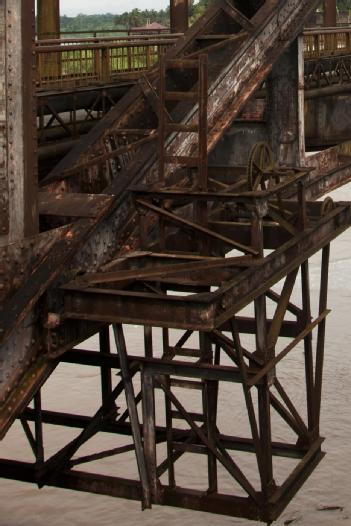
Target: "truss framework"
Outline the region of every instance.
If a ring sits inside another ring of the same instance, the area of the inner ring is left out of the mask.
[[[306,199],[325,192],[325,184],[340,177],[338,173],[315,179],[307,166],[276,166],[265,145],[259,144],[250,157],[248,167],[207,167],[207,154],[263,81],[282,50],[281,33],[286,30],[286,43],[295,39],[301,20],[312,11],[313,1],[286,0],[283,15],[267,5],[250,21],[225,0],[209,10],[201,23],[162,60],[159,79],[155,70],[111,113],[78,155],[71,156],[43,181],[39,201],[41,228],[60,230],[56,240],[7,302],[0,316],[1,341],[12,341],[41,298],[37,327],[41,336],[43,369],[21,384],[21,397],[3,395],[1,434],[17,414],[35,458],[33,464],[0,460],[0,476],[10,478],[139,500],[144,508],[163,504],[270,522],[277,518],[323,456],[319,426],[321,402],[330,242],[351,224],[349,203],[312,203]],[[101,394],[94,417],[43,410],[39,387],[60,362],[90,365],[101,370]],[[76,470],[77,466],[134,453],[138,478],[114,477]],[[289,354],[297,351],[303,344],[304,409],[291,396],[280,366]],[[58,425],[79,429],[77,436],[49,458],[45,450],[43,425]],[[320,295],[317,313],[312,318],[308,258],[322,250]],[[220,396],[222,390],[240,389],[241,413],[247,415],[247,433],[239,433],[227,410],[228,399]],[[201,479],[201,488],[194,489],[192,478],[184,483],[181,463],[195,453],[206,461],[206,473]],[[86,455],[80,450],[102,432],[130,438],[125,444]],[[124,333],[127,323],[143,327],[143,354],[135,356]],[[99,332],[100,352],[73,349],[75,343]],[[290,438],[284,441],[275,438],[276,421],[288,428]],[[287,459],[295,465],[283,478],[280,468]],[[163,396],[164,417],[156,411],[156,397]],[[214,33],[225,18],[229,35]],[[162,329],[162,345],[159,351],[155,335]],[[111,346],[109,326],[113,328],[116,351]],[[121,378],[115,386],[111,371],[117,371]],[[349,156],[343,168],[349,178]],[[34,394],[34,407],[24,407]],[[220,76],[216,57],[222,57]],[[223,489],[223,472],[228,484]]]
[[[210,331],[162,329],[162,350],[156,350],[153,342],[154,328],[144,325],[144,353],[136,356],[131,353],[125,338],[123,324],[113,325],[117,353],[111,350],[108,328],[100,330],[100,352],[73,349],[57,360],[101,368],[102,406],[98,401],[96,414],[92,417],[42,410],[39,393],[34,400],[34,407],[26,409],[19,418],[35,456],[34,464],[0,461],[1,476],[49,485],[53,485],[140,500],[144,507],[161,504],[267,521],[276,519],[304,481],[323,458],[322,441],[319,432],[325,329],[327,313],[327,281],[329,258],[329,243],[322,250],[320,296],[317,317],[311,318],[308,260],[288,274],[279,293],[270,289],[253,301],[254,317],[235,314],[223,326]],[[298,352],[298,343],[303,343],[306,394],[305,409],[297,406],[280,377],[279,363],[291,352]],[[140,481],[131,480],[77,471],[77,466],[124,454],[135,451]],[[205,456],[208,468],[201,490],[196,490],[179,483],[183,471],[178,466],[181,458],[196,454]],[[80,429],[78,436],[51,457],[44,457],[43,426],[52,424]],[[246,411],[250,432],[248,436],[237,435],[235,423],[223,406],[228,404],[228,399],[218,396],[225,383],[227,392],[238,384],[242,391],[242,411]],[[128,444],[88,455],[79,454],[80,448],[100,432],[131,437]],[[273,466],[273,457],[278,462],[279,458],[295,459],[295,465],[288,477],[278,485]],[[290,430],[292,440],[279,442],[272,438],[272,411]],[[220,490],[219,469],[230,476],[232,491],[226,493]],[[165,417],[155,413],[155,391],[163,392]],[[255,460],[256,468],[245,474],[245,458],[249,453]],[[112,387],[111,371],[118,371],[122,378],[116,386]],[[300,307],[291,297],[299,279]],[[242,343],[248,333],[256,335],[250,349]],[[267,304],[274,305],[272,318],[267,316]],[[317,333],[314,349],[312,341],[313,330]],[[237,497],[231,493],[235,488],[239,489]],[[34,434],[28,424],[34,422]],[[164,444],[163,453],[159,449],[160,444]]]

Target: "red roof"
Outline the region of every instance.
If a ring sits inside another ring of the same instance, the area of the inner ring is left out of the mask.
[[[137,27],[132,28],[132,31],[146,30],[149,31],[161,30],[165,30],[169,29],[165,26],[156,22],[154,22],[145,26]]]

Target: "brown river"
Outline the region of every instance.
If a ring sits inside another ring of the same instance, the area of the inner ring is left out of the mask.
[[[275,525],[324,526],[351,525],[351,336],[351,229],[332,244],[330,274],[329,307],[333,310],[327,321],[327,333],[321,429],[326,439],[323,450],[328,454],[290,505]],[[33,486],[0,479],[0,526],[113,526],[193,526],[199,524],[203,526],[258,525],[254,522],[171,508],[154,507],[152,511],[141,512],[140,503],[46,487],[40,491]],[[91,414],[96,411],[96,398],[99,387],[99,375],[94,369],[61,364],[43,391],[43,405],[45,409]],[[246,415],[242,410],[242,404],[237,403],[241,393],[230,391],[233,387],[225,385],[220,392],[220,410],[219,417],[223,423],[222,430],[238,434],[247,428]],[[299,347],[283,360],[279,373],[296,403],[301,406],[304,394],[302,375],[303,371],[303,349]],[[0,456],[4,458],[18,458],[31,461],[32,457],[21,428],[16,423],[0,446]],[[178,484],[189,479],[192,488],[201,488],[206,475],[205,459],[197,455],[190,455],[180,461],[178,469],[181,473]],[[135,465],[132,453],[117,458],[100,461],[96,467],[92,464],[85,469],[120,476],[135,475]],[[77,434],[62,428],[46,427],[45,438],[50,445],[45,454],[50,455]],[[122,439],[117,442],[114,436],[99,435],[81,453],[86,454],[128,443]],[[310,274],[313,305],[317,303],[319,280],[319,257],[314,257],[310,265]],[[128,330],[128,337],[134,347],[133,354],[137,354],[141,344],[140,331],[131,326]],[[273,424],[275,436],[278,440],[287,437],[288,432],[277,419]],[[226,473],[219,471],[220,490],[230,491],[232,484]],[[351,199],[351,189],[339,189],[332,197],[342,200]],[[250,462],[244,459],[243,464],[249,474],[252,468]],[[93,339],[83,346],[93,348],[97,342]],[[278,476],[285,473],[284,468],[277,467]],[[287,460],[286,467],[292,468]]]

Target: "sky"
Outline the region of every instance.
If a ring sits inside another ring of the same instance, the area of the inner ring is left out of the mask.
[[[109,12],[115,14],[119,14],[123,12],[132,10],[133,8],[146,9],[153,9],[158,10],[164,8],[169,4],[169,0],[92,0],[60,0],[61,10],[61,15],[74,16],[79,13],[90,14],[105,13]]]

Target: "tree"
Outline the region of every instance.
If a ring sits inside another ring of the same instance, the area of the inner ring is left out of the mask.
[[[209,6],[215,2],[217,0],[200,0],[196,1],[192,0],[190,3],[189,11],[190,23],[191,25],[202,16]]]
[[[351,0],[338,0],[337,2],[337,6],[340,11],[347,11],[351,9]]]

